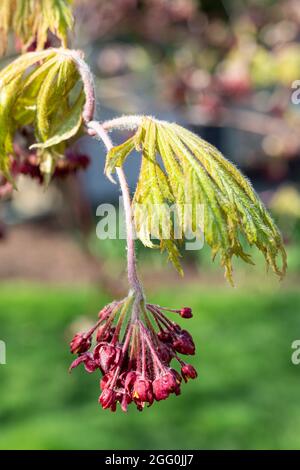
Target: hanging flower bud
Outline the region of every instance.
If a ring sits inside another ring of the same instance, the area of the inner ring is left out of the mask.
[[[110,342],[112,338],[115,331],[115,328],[113,327],[109,328],[108,329],[106,324],[105,324],[100,327],[99,328],[96,335],[96,340],[98,343],[102,341],[105,342]]]
[[[188,307],[186,307],[182,308],[179,312],[181,317],[187,319],[192,318],[193,314],[192,316],[192,309]]]
[[[170,332],[166,330],[163,330],[158,333],[158,337],[160,340],[161,341],[165,343],[170,342],[172,341],[172,337]]]
[[[136,401],[144,402],[148,402],[150,404],[154,403],[153,402],[153,394],[151,381],[143,378],[144,377],[138,377],[134,384],[133,389],[133,399]]]
[[[70,344],[70,347],[71,353],[75,354],[79,354],[85,352],[90,348],[91,344],[91,338],[86,338],[83,334],[79,333],[75,335]]]
[[[162,375],[155,379],[153,383],[153,390],[155,398],[158,401],[166,399],[173,391],[176,395],[180,395],[180,386],[181,378],[174,370],[170,369],[170,370],[166,372]]]
[[[194,355],[195,353],[195,345],[191,336],[186,330],[181,330],[181,332],[177,335],[175,337],[173,342],[173,346],[176,351],[182,354],[187,355]]]
[[[118,346],[110,344],[105,344],[99,343],[101,344],[97,345],[94,351],[94,359],[103,372],[105,373],[112,369],[113,367],[117,366],[120,360],[121,356],[121,348]]]
[[[188,380],[189,379],[195,379],[197,376],[198,375],[196,369],[190,364],[184,364],[181,369],[181,373],[184,380],[186,383]]]
[[[112,411],[115,411],[116,399],[116,393],[111,389],[107,388],[103,390],[99,398],[99,402],[104,410],[105,409],[111,408]]]

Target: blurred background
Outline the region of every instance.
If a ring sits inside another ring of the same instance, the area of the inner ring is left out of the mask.
[[[73,152],[89,158],[87,170],[55,179],[46,192],[36,179],[21,177],[18,183],[19,191],[0,201],[0,339],[7,345],[7,365],[0,365],[0,449],[288,449],[300,447],[300,367],[291,363],[292,342],[300,338],[300,136],[300,105],[292,97],[300,77],[300,9],[298,0],[109,0],[75,0],[76,31],[71,40],[74,47],[83,49],[95,76],[98,99],[97,118],[104,120],[127,113],[148,114],[181,123],[215,145],[248,176],[280,227],[286,244],[289,268],[287,278],[282,283],[266,272],[262,256],[254,253],[255,267],[235,263],[235,289],[228,286],[217,263],[211,263],[209,249],[185,252],[184,260],[185,278],[180,278],[162,255],[138,245],[140,271],[148,297],[158,304],[171,306],[190,305],[196,313],[188,325],[195,337],[197,353],[193,361],[199,372],[199,379],[182,386],[182,396],[171,398],[139,413],[132,409],[127,414],[103,412],[97,404],[99,386],[95,377],[77,369],[70,377],[66,371],[72,358],[68,351],[68,343],[73,333],[95,317],[101,306],[126,292],[125,247],[123,240],[98,240],[96,236],[96,207],[105,201],[117,204],[120,191],[103,176],[105,153],[100,144],[86,137],[74,144]],[[132,190],[135,185],[139,164],[132,156],[125,168]],[[124,140],[128,134],[114,135],[115,142]],[[14,57],[13,49],[0,66]]]

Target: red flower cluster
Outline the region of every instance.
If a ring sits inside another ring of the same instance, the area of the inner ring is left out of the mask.
[[[29,176],[34,179],[36,179],[42,184],[44,177],[40,169],[40,163],[38,155],[34,152],[30,153],[26,152],[16,152],[16,158],[12,162],[12,166],[11,171],[14,176],[21,174]],[[53,174],[53,177],[63,178],[70,174],[82,169],[82,170],[86,169],[90,162],[90,160],[88,156],[69,151],[67,151],[64,158],[57,160]]]
[[[98,400],[103,409],[109,409],[115,412],[118,401],[125,412],[130,403],[134,403],[141,412],[146,404],[151,405],[155,401],[165,400],[172,393],[179,395],[182,378],[186,381],[197,378],[197,373],[193,366],[184,362],[177,354],[194,355],[195,351],[195,346],[191,335],[177,324],[164,315],[163,311],[175,312],[184,318],[190,318],[192,314],[191,309],[186,307],[179,310],[166,309],[152,304],[145,304],[136,301],[132,296],[121,301],[111,303],[100,312],[98,322],[85,334],[80,333],[76,334],[70,344],[71,352],[78,354],[78,358],[70,365],[70,370],[83,363],[87,372],[91,373],[98,370],[103,374],[100,382],[101,394]],[[181,367],[181,374],[170,365],[173,359],[177,360]],[[91,350],[93,336],[95,336],[95,344]]]

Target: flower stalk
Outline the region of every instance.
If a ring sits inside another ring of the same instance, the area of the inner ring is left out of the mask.
[[[61,49],[61,54],[72,59],[77,68],[83,83],[86,100],[83,111],[82,116],[86,126],[87,133],[92,136],[102,140],[108,153],[113,148],[113,144],[106,130],[103,125],[93,119],[95,111],[95,105],[96,101],[95,94],[95,86],[92,74],[87,64],[83,59],[81,51],[77,51]],[[139,280],[137,273],[136,259],[134,241],[134,225],[131,207],[131,202],[130,193],[125,174],[123,169],[120,167],[116,170],[122,194],[124,207],[127,241],[127,265],[129,286],[135,294],[138,302],[144,299],[142,286]],[[141,122],[141,117],[135,115],[133,121],[137,122],[135,127]]]
[[[120,185],[123,199],[125,219],[127,243],[127,261],[128,279],[130,288],[136,296],[138,302],[144,299],[142,286],[138,278],[136,260],[134,241],[134,222],[131,207],[131,201],[129,189],[124,171],[121,167],[117,167],[116,171]],[[101,124],[96,121],[87,122],[88,133],[101,139],[106,147],[107,151],[111,150],[113,146],[111,139]]]

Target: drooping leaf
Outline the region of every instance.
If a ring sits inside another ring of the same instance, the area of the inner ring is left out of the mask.
[[[13,142],[14,134],[24,126],[31,126],[37,140],[39,151],[40,170],[48,180],[52,173],[58,158],[63,158],[65,147],[65,142],[79,134],[82,120],[81,116],[85,100],[85,96],[82,90],[82,85],[78,71],[72,59],[58,49],[49,49],[45,51],[25,54],[9,65],[0,72],[0,170],[7,175],[14,153]]]
[[[116,167],[121,167],[128,155],[131,153],[135,146],[134,143],[134,138],[130,138],[122,144],[114,147],[108,152],[105,165],[105,174],[113,183],[114,181],[111,175],[115,170]]]
[[[169,206],[174,200],[168,184],[167,178],[156,161],[155,155],[156,127],[152,121],[147,120],[143,127],[144,131],[143,142],[143,151],[140,175],[141,175],[138,183],[133,202],[133,210],[135,214],[135,219],[137,232],[141,240],[146,246],[153,247],[154,245],[151,240],[151,237],[161,240],[167,240],[171,229],[171,224]],[[160,242],[160,247],[163,249],[165,245]],[[142,209],[138,211],[138,205]]]
[[[73,107],[69,111],[64,117],[63,123],[57,125],[55,129],[53,130],[54,134],[53,136],[48,138],[45,142],[34,144],[30,148],[41,148],[45,149],[59,144],[60,143],[73,137],[78,131],[81,125],[82,121],[82,107],[85,101],[85,97],[83,93],[81,93]]]
[[[45,188],[47,188],[49,184],[55,168],[55,164],[57,159],[57,156],[52,152],[46,149],[45,151],[44,149],[39,152],[40,165],[39,166],[41,172],[43,176],[43,183]]]
[[[57,99],[65,96],[69,94],[69,93],[78,81],[80,77],[76,67],[72,59],[67,57],[65,57],[60,66],[57,79]]]
[[[58,55],[54,49],[48,49],[48,50],[37,52],[31,52],[19,57],[3,69],[0,72],[0,87],[3,87],[9,83],[13,79],[17,76],[21,75],[28,69],[34,65],[43,61],[51,59],[52,56]]]
[[[245,252],[240,238],[244,238],[250,246],[255,245],[263,254],[267,262],[278,276],[283,277],[286,270],[286,256],[281,236],[271,217],[248,181],[233,164],[228,161],[217,149],[196,135],[176,124],[159,121],[152,118],[144,118],[137,132],[142,150],[142,160],[138,183],[133,201],[133,209],[139,237],[146,246],[153,247],[152,237],[160,239],[160,249],[166,249],[171,260],[178,269],[180,253],[179,249],[187,229],[197,234],[203,231],[206,243],[211,247],[213,258],[219,253],[221,262],[225,269],[225,275],[232,284],[232,259],[234,255],[249,263],[253,263],[249,254]],[[118,155],[118,150],[111,150],[107,167],[112,174],[115,166],[122,165],[133,148],[133,136],[119,147],[121,158],[112,159],[112,155]],[[167,209],[170,204],[175,204],[176,224]],[[203,219],[200,226],[197,216],[199,207],[203,209]],[[166,225],[169,230],[169,239],[164,237],[163,230]],[[151,223],[156,216],[156,224]],[[144,216],[150,212],[151,217]]]
[[[114,173],[116,167],[122,166],[128,155],[135,149],[138,151],[140,150],[140,144],[142,136],[143,129],[141,126],[131,139],[129,139],[120,145],[113,147],[107,154],[105,166],[105,173],[108,178],[113,182],[115,182],[111,175]]]
[[[67,34],[69,30],[72,30],[74,21],[70,6],[73,0],[42,0],[41,5],[41,15],[40,17],[43,21],[43,27],[37,28],[37,45],[38,49],[43,48],[44,44],[47,39],[47,29],[51,30],[62,42],[62,47],[67,47]]]
[[[39,137],[45,142],[49,137],[50,127],[49,114],[51,103],[54,93],[55,88],[54,84],[60,65],[59,63],[55,63],[50,69],[44,82],[39,91],[36,102],[37,111],[36,112],[36,126]]]
[[[36,106],[37,96],[46,78],[50,68],[54,65],[58,58],[53,57],[34,69],[27,77],[24,82],[23,90],[21,95],[16,103],[14,113],[14,120],[17,124],[26,125],[33,124],[35,119],[36,113]]]
[[[18,96],[20,84],[20,78],[16,77],[13,81],[10,82],[8,86],[0,89],[0,168],[6,178],[11,179],[9,172],[9,160],[10,156],[13,152],[13,137],[14,129],[12,117],[13,113],[13,107]]]

